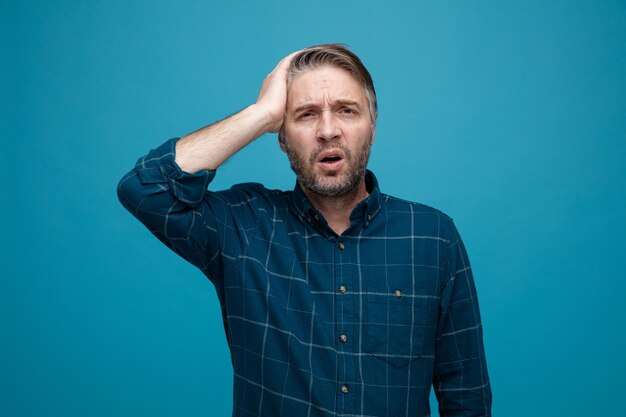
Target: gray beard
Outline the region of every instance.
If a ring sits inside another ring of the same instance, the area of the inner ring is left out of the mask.
[[[355,192],[361,180],[364,176],[370,153],[371,145],[371,137],[361,149],[356,157],[348,148],[341,144],[336,142],[326,142],[310,155],[308,162],[299,154],[292,150],[286,141],[286,150],[292,169],[296,175],[297,179],[301,186],[316,194],[327,197],[336,197],[348,195]],[[340,149],[344,152],[346,161],[349,164],[345,179],[340,182],[327,183],[314,173],[312,168],[315,164],[320,153],[328,149],[336,148]]]

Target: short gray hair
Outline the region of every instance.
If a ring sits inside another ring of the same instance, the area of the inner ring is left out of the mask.
[[[321,44],[309,47],[301,51],[292,58],[287,75],[287,82],[289,86],[295,77],[302,73],[325,66],[331,66],[343,69],[349,73],[357,82],[362,85],[369,103],[369,110],[372,123],[375,127],[377,115],[377,101],[373,81],[370,74],[363,64],[361,60],[343,44]]]

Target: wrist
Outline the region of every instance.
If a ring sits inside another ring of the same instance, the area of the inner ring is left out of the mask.
[[[277,132],[280,128],[282,124],[283,120],[283,114],[277,115],[273,112],[262,105],[258,103],[255,103],[246,108],[246,111],[249,111],[258,122],[260,130],[259,136],[266,133],[273,133]]]

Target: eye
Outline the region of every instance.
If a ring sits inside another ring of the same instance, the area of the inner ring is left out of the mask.
[[[356,113],[357,112],[353,109],[348,107],[345,107],[341,109],[341,113],[344,114],[351,115]]]

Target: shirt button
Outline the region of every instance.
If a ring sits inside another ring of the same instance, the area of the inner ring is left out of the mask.
[[[347,288],[343,285],[342,284],[339,288],[339,292],[342,294],[344,294],[347,290]]]
[[[402,296],[402,291],[400,289],[396,289],[395,292],[395,296],[399,298]]]
[[[338,246],[340,250],[344,250],[345,248],[345,246],[343,242],[339,242]]]
[[[367,215],[367,220],[370,221],[371,221],[372,217],[371,215]]]
[[[349,390],[347,384],[343,384],[345,385],[342,385],[341,389],[342,393],[347,394]]]
[[[317,214],[314,216],[315,220],[319,221],[320,219],[318,215]]]
[[[347,336],[342,334],[339,338],[342,343],[345,343],[347,340]]]

